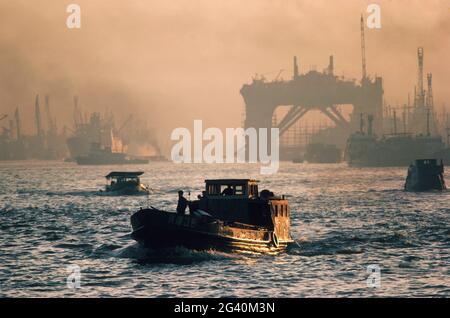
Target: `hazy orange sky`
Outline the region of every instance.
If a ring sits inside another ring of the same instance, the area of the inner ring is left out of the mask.
[[[256,73],[263,74],[271,80],[281,68],[287,70],[281,75],[286,79],[292,76],[292,55],[298,55],[302,73],[315,65],[319,71],[327,66],[329,54],[335,55],[335,74],[360,79],[361,72],[359,17],[373,1],[343,0],[336,1],[318,0],[219,0],[87,0],[65,1],[43,0],[0,0],[0,113],[11,113],[16,106],[20,106],[29,131],[32,127],[32,111],[35,93],[50,94],[53,109],[61,122],[72,123],[72,95],[79,95],[81,106],[86,110],[103,110],[107,107],[124,117],[127,112],[137,112],[159,128],[160,138],[167,140],[171,129],[180,126],[192,127],[192,119],[204,119],[205,126],[236,127],[240,125],[244,104],[238,90]],[[449,85],[450,81],[450,1],[391,0],[378,2],[382,10],[382,29],[366,31],[367,72],[383,76],[386,100],[393,105],[406,102],[408,92],[412,93],[417,79],[416,49],[423,45],[425,52],[425,72],[433,73],[435,103],[439,108],[450,101]],[[69,30],[66,26],[66,8],[71,2],[81,5],[82,29]]]

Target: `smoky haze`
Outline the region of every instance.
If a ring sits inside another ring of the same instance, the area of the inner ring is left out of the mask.
[[[256,73],[265,74],[267,79],[273,79],[281,68],[286,70],[280,76],[288,80],[292,75],[292,55],[298,55],[301,73],[314,67],[321,71],[327,66],[328,56],[333,54],[335,58],[335,74],[360,79],[361,67],[359,18],[371,1],[215,0],[135,0],[131,1],[99,0],[56,1],[52,0],[3,0],[0,4],[0,113],[12,113],[15,106],[20,106],[26,132],[33,132],[32,108],[35,94],[49,94],[54,115],[58,117],[59,128],[64,124],[72,125],[72,95],[78,95],[81,107],[86,111],[113,111],[119,124],[132,112],[147,120],[156,130],[161,146],[167,151],[170,131],[178,126],[191,127],[194,119],[204,119],[204,126],[238,127],[241,123],[244,104],[238,90]],[[422,46],[425,51],[425,72],[433,73],[435,105],[440,109],[449,98],[450,70],[448,56],[450,49],[450,5],[448,1],[397,0],[393,1],[380,1],[382,26],[380,30],[366,30],[366,53],[368,74],[383,76],[386,101],[393,105],[405,103],[417,80],[417,47]],[[81,5],[81,29],[68,29],[66,8],[71,2]]]

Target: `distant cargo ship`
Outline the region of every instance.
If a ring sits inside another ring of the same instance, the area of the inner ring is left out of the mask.
[[[150,160],[139,158],[133,158],[127,157],[126,153],[116,152],[112,152],[110,147],[101,148],[100,143],[93,143],[90,151],[87,155],[79,156],[75,158],[77,164],[82,165],[103,165],[126,164],[148,164]]]
[[[441,152],[442,152],[445,146],[440,136],[418,135],[414,136],[410,134],[400,134],[388,136],[379,139],[372,135],[367,135],[359,132],[351,135],[348,140],[346,152],[346,158],[350,166],[372,166],[376,167],[395,166],[408,166],[417,159],[429,158],[433,158]]]
[[[442,160],[444,164],[445,165],[449,166],[450,164],[450,147],[447,147],[447,148],[440,151],[441,152],[436,153],[435,158],[438,158]]]
[[[304,158],[307,162],[312,163],[337,163],[341,162],[342,151],[335,145],[330,144],[318,143],[312,143],[307,145],[305,154]]]
[[[75,136],[67,138],[67,144],[71,158],[76,158],[88,154],[90,149],[90,144],[91,140],[86,136],[80,135],[79,136]]]
[[[88,121],[83,122],[80,118],[75,127],[75,131],[73,135],[67,139],[67,146],[68,146],[71,158],[75,159],[81,156],[86,156],[90,153],[92,144],[99,143],[103,147],[112,149],[112,152],[121,152],[122,143],[120,139],[113,134],[112,123],[107,120],[102,122],[99,113],[92,113]]]

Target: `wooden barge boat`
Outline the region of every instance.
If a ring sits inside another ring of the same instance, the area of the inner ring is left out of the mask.
[[[198,200],[189,203],[189,215],[165,211],[154,208],[141,209],[131,216],[132,237],[141,244],[150,248],[164,248],[182,246],[192,249],[201,250],[215,249],[220,250],[259,253],[278,253],[285,250],[289,244],[293,243],[290,234],[290,209],[287,200],[282,196],[275,196],[272,192],[265,190],[258,192],[258,181],[247,179],[223,179],[219,180],[206,180],[206,189]]]

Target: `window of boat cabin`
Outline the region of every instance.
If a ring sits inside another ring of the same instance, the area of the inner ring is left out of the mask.
[[[219,184],[208,184],[207,187],[207,194],[210,195],[220,195],[221,193],[221,189]]]
[[[118,183],[124,183],[128,182],[139,183],[140,181],[138,177],[119,177],[116,179]]]
[[[207,187],[207,194],[213,196],[223,196],[224,194],[224,190],[228,188],[230,186],[232,190],[232,196],[241,196],[246,195],[247,191],[247,185],[245,184],[228,184],[224,183],[226,184],[208,184]]]
[[[237,195],[243,195],[245,194],[245,190],[243,185],[235,185],[234,190],[234,194]]]
[[[239,196],[245,195],[246,191],[246,185],[242,184],[222,184],[220,187],[220,194],[223,195],[224,195],[224,191],[230,187],[232,190],[230,195]]]

